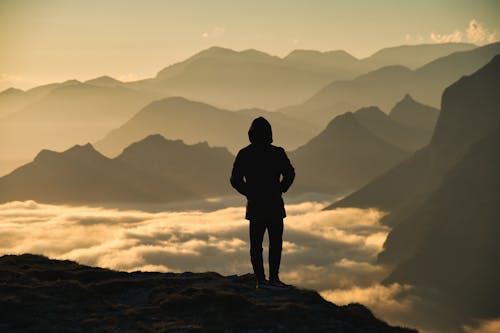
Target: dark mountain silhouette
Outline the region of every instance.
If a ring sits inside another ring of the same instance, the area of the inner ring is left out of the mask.
[[[238,276],[222,276],[215,272],[199,273],[189,273],[121,272],[80,265],[71,261],[50,260],[41,256],[25,254],[17,256],[9,255],[0,257],[0,273],[3,279],[0,303],[3,319],[0,323],[0,329],[5,332],[63,331],[68,332],[84,331],[89,332],[115,331],[168,332],[360,332],[417,332],[413,330],[390,326],[377,318],[361,304],[338,306],[325,300],[315,291],[293,288],[288,291],[255,290],[254,277],[249,274]]]
[[[149,93],[140,92],[120,86],[109,87],[105,86],[94,86],[89,84],[72,82],[51,88],[45,95],[35,98],[36,100],[23,108],[0,119],[0,155],[15,159],[20,159],[32,156],[43,148],[58,149],[65,149],[74,144],[97,140],[118,124],[125,121],[155,97]],[[17,144],[9,144],[13,142]]]
[[[496,56],[491,62],[473,74],[462,78],[446,89],[443,95],[442,109],[430,144],[416,153],[411,157],[352,194],[329,207],[331,208],[343,206],[356,207],[376,207],[392,212],[385,220],[387,224],[394,225],[405,218],[417,207],[435,190],[439,187],[446,172],[461,159],[468,150],[471,144],[486,136],[500,122],[500,101],[498,97],[500,84],[500,78],[497,74],[500,70],[500,56]]]
[[[404,98],[395,105],[391,110],[389,114],[390,118],[395,121],[408,126],[417,128],[432,133],[433,131],[439,115],[439,110],[435,108],[422,104],[416,101],[407,93]]]
[[[127,147],[116,159],[139,170],[144,171],[153,176],[164,179],[201,196],[218,195],[231,192],[228,180],[234,158],[226,148],[209,147],[206,142],[188,146],[179,140],[175,141],[168,140],[157,133]]]
[[[375,106],[362,108],[353,113],[355,118],[365,127],[371,131],[375,135],[387,142],[404,150],[410,152],[412,152],[428,144],[431,138],[432,132],[420,129],[395,121],[385,113]]]
[[[379,138],[361,124],[352,113],[347,113],[332,120],[324,131],[303,146],[293,151],[289,155],[296,170],[297,176],[291,191],[296,192],[308,191],[341,194],[351,191],[361,186],[406,158],[409,154],[397,147]]]
[[[228,151],[222,148],[211,148],[204,144],[189,146],[179,141],[170,142],[157,134],[127,147],[121,155],[114,159],[110,159],[99,153],[89,144],[82,146],[77,145],[61,153],[45,150],[41,151],[34,160],[0,179],[0,202],[33,199],[41,202],[60,203],[86,203],[141,202],[156,203],[200,198],[230,192],[228,178],[233,157]]]
[[[157,202],[161,200],[169,201],[189,198],[193,195],[177,187],[173,184],[141,172],[117,160],[109,159],[98,152],[89,144],[82,146],[75,146],[68,150],[61,153],[45,150],[41,151],[32,162],[21,167],[0,179],[0,201],[25,200],[31,199],[42,202],[57,203],[143,202]]]
[[[458,80],[461,76],[471,74],[489,62],[495,55],[500,53],[500,42],[473,49],[469,51],[457,52],[435,60],[415,70],[400,66],[392,66],[384,67],[360,76],[353,80],[335,81],[323,88],[305,102],[301,104],[280,109],[283,112],[292,116],[321,124],[325,123],[337,115],[367,105],[375,105],[383,109],[389,109],[404,96],[409,93],[418,100],[433,107],[440,104],[440,98],[445,87]]]
[[[150,134],[159,133],[170,139],[180,139],[191,144],[206,141],[213,146],[225,146],[233,152],[248,144],[248,138],[247,133],[249,125],[255,116],[265,116],[273,125],[275,136],[279,143],[287,148],[294,148],[305,142],[317,133],[317,127],[286,116],[280,113],[268,112],[257,109],[249,109],[236,112],[217,108],[207,104],[188,100],[180,97],[171,97],[166,99],[153,102],[144,108],[122,126],[112,131],[104,138],[96,143],[96,148],[109,155],[115,155],[131,142],[138,140]]]
[[[460,329],[464,324],[471,325],[478,319],[496,318],[500,316],[500,300],[492,295],[500,295],[500,271],[497,266],[500,259],[500,249],[498,245],[500,206],[497,201],[500,196],[500,153],[500,127],[472,146],[463,159],[447,172],[441,186],[413,212],[393,229],[386,242],[385,249],[380,258],[383,261],[400,262],[384,282],[389,283],[395,282],[417,286],[415,293],[424,295],[426,290],[438,291],[438,301],[450,305],[459,320],[448,324]]]

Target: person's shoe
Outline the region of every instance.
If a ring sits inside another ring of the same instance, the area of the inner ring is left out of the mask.
[[[268,285],[272,287],[272,288],[281,289],[288,289],[292,287],[291,285],[286,284],[283,282],[278,278],[279,279],[275,279],[269,280]]]
[[[269,281],[266,279],[262,280],[257,280],[256,285],[256,289],[269,289]]]

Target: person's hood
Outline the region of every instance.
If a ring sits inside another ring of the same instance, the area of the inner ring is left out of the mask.
[[[259,117],[254,119],[250,127],[248,134],[249,139],[252,144],[271,144],[273,141],[271,124],[263,117]]]

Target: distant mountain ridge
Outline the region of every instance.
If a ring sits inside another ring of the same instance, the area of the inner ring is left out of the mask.
[[[352,80],[340,80],[334,81],[324,87],[303,103],[278,109],[282,112],[295,117],[319,124],[324,124],[334,117],[347,111],[351,111],[367,105],[375,105],[386,111],[407,94],[411,94],[415,99],[427,105],[434,106],[439,105],[442,93],[446,87],[456,81],[462,76],[471,74],[489,62],[495,55],[500,54],[500,42],[498,42],[466,51],[456,52],[432,61],[414,70],[398,65],[386,66],[359,76]]]
[[[448,44],[413,45],[399,48],[389,48],[381,50],[370,57],[359,60],[344,51],[331,51],[323,52],[308,50],[296,50],[282,58],[252,49],[239,51],[218,47],[213,47],[202,51],[184,61],[172,65],[160,71],[155,78],[131,83],[134,87],[143,87],[171,95],[178,95],[191,99],[200,100],[221,107],[232,109],[254,107],[271,109],[301,102],[325,85],[336,80],[350,80],[361,74],[384,66],[397,64],[412,67],[421,66],[428,62],[451,53],[476,48],[473,44],[454,43]]]
[[[413,152],[429,143],[432,135],[432,131],[418,128],[411,125],[414,121],[420,117],[421,110],[410,105],[400,107],[403,113],[401,116],[401,121],[396,121],[390,116],[385,113],[375,106],[362,108],[353,113],[356,119],[375,135],[389,143],[398,147],[408,152]],[[438,112],[435,113],[437,117]]]
[[[437,185],[404,214],[399,213],[397,223],[389,235],[384,245],[384,250],[379,256],[379,261],[392,265],[394,269],[384,282],[415,285],[412,294],[418,297],[431,291],[434,296],[432,301],[441,304],[449,304],[456,316],[446,324],[456,331],[483,319],[500,317],[500,300],[492,295],[500,294],[500,271],[497,264],[500,257],[498,238],[500,231],[500,206],[497,201],[500,196],[500,97],[500,55],[470,77],[463,77],[444,92],[442,111],[431,145],[432,159],[426,167],[430,175],[437,179]],[[438,323],[443,320],[439,315],[429,318]]]
[[[416,101],[408,94],[406,94],[403,99],[392,108],[389,114],[390,118],[399,123],[426,131],[433,132],[439,115],[439,110],[435,108],[422,104]]]
[[[118,202],[140,203],[169,202],[190,199],[197,199],[226,194],[231,191],[228,181],[233,157],[225,148],[212,148],[205,144],[201,144],[189,146],[179,141],[169,141],[159,135],[151,135],[129,146],[121,155],[113,159],[107,158],[94,149],[91,144],[77,145],[61,153],[46,150],[42,150],[33,161],[0,178],[0,201],[25,200],[36,200],[41,202],[60,203],[108,203]]]
[[[54,149],[65,149],[76,143],[82,143],[96,140],[120,123],[124,122],[142,107],[157,97],[148,92],[138,91],[119,85],[104,85],[100,86],[74,81],[36,88],[45,90],[35,94],[30,91],[22,93],[32,99],[30,104],[25,105],[19,110],[9,113],[0,119],[0,155],[13,159],[22,159],[35,154],[40,150],[47,147]],[[17,142],[13,146],[11,142]]]
[[[374,134],[357,120],[356,115],[351,113],[347,113],[333,119],[324,131],[304,145],[289,153],[290,158],[295,167],[297,176],[291,192],[319,192],[339,194],[344,194],[359,187],[390,168],[407,157],[409,153],[383,140]]]
[[[403,219],[431,193],[439,186],[445,173],[463,157],[470,145],[488,134],[500,121],[500,108],[498,96],[500,83],[498,78],[500,55],[495,57],[485,66],[473,74],[462,78],[447,88],[443,94],[442,108],[430,144],[413,155],[394,168],[347,197],[334,204],[329,208],[345,206],[356,207],[375,207],[393,212],[384,220],[393,226]]]
[[[208,104],[189,100],[181,97],[171,97],[155,101],[148,105],[121,126],[108,134],[101,140],[96,143],[97,148],[106,154],[113,156],[120,152],[125,146],[150,134],[159,133],[171,139],[180,139],[191,144],[206,141],[213,146],[224,146],[234,153],[248,144],[248,129],[252,120],[258,116],[265,116],[272,124],[276,143],[288,149],[295,148],[315,135],[319,131],[317,127],[276,112],[270,112],[258,109],[251,109],[236,111],[220,109]]]

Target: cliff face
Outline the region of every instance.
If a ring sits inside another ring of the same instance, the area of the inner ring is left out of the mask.
[[[392,327],[374,317],[368,309],[358,303],[340,307],[326,301],[315,292],[293,288],[285,291],[255,290],[253,276],[249,274],[241,276],[222,276],[216,273],[151,273],[139,272],[127,273],[85,266],[69,261],[50,260],[41,256],[25,254],[20,256],[8,255],[0,257],[0,332],[38,332],[43,331],[72,332],[286,332],[416,332],[412,330]]]

